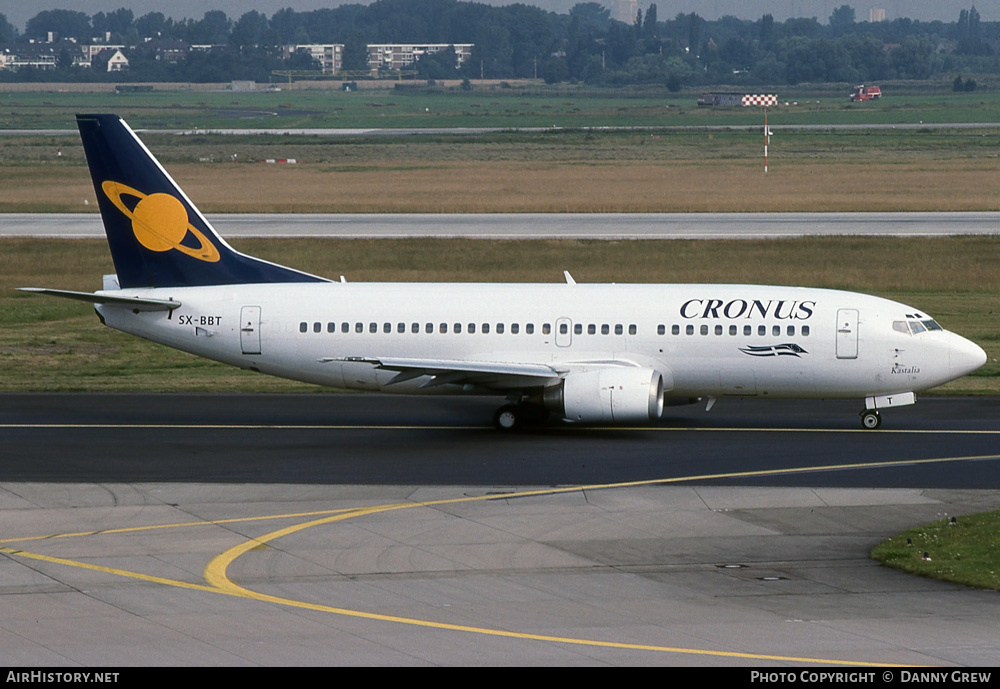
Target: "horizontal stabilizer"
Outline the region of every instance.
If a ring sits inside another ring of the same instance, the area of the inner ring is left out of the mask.
[[[181,306],[181,302],[146,298],[117,296],[78,291],[30,287],[21,287],[19,291],[35,293],[87,302],[94,304],[112,304],[126,306],[139,311],[167,311],[175,309]]]

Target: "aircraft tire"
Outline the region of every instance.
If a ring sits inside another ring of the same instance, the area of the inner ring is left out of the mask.
[[[517,405],[510,404],[499,407],[494,415],[494,424],[497,430],[505,432],[512,432],[518,429],[521,424],[521,411]]]
[[[880,427],[882,422],[880,414],[874,410],[867,410],[861,413],[862,427],[869,430],[874,430]]]

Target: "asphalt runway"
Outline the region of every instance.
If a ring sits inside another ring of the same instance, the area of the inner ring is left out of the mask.
[[[265,237],[408,238],[419,237],[501,239],[767,239],[811,236],[926,237],[965,235],[1000,235],[1000,213],[991,212],[863,213],[662,213],[602,214],[213,214],[207,217],[221,235],[228,238]],[[104,231],[98,214],[0,214],[0,237],[104,238]]]
[[[991,665],[999,654],[997,594],[902,575],[866,558],[877,541],[915,524],[997,507],[1000,496],[1000,399],[924,398],[912,407],[888,410],[880,431],[860,431],[858,403],[721,399],[708,414],[702,405],[668,408],[668,419],[649,428],[584,428],[555,423],[520,434],[500,435],[488,425],[496,399],[322,394],[286,396],[27,394],[0,396],[0,655],[6,665],[714,665],[807,667],[847,664]]]
[[[515,435],[498,434],[492,427],[492,413],[504,400],[490,397],[420,397],[358,394],[262,395],[18,394],[1,396],[0,428],[5,435],[0,481],[197,482],[447,485],[579,485],[754,471],[758,475],[711,480],[712,484],[848,487],[1000,488],[1000,462],[967,462],[946,472],[934,464],[906,465],[912,460],[987,455],[1000,451],[1000,398],[924,398],[913,406],[884,411],[883,430],[873,433],[860,429],[858,401],[720,400],[710,413],[703,404],[667,407],[664,421],[652,427],[582,427],[556,422]],[[810,473],[760,474],[809,466],[855,465],[888,461],[889,466]]]

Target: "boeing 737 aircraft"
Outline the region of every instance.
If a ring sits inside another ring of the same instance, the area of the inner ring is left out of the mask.
[[[798,287],[714,284],[647,285],[631,284],[577,284],[567,272],[563,284],[424,284],[336,282],[241,254],[223,240],[125,122],[115,115],[79,115],[77,119],[116,271],[96,293],[36,288],[26,290],[92,302],[101,321],[110,327],[210,359],[277,376],[339,388],[413,394],[436,393],[493,394],[507,399],[494,416],[495,426],[506,431],[550,414],[581,423],[636,423],[659,419],[666,405],[731,396],[858,399],[864,428],[879,428],[881,409],[915,403],[915,394],[970,373],[985,363],[985,352],[915,308],[881,298],[850,292]]]

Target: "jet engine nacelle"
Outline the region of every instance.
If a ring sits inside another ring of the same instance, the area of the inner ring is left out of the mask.
[[[545,406],[572,422],[642,422],[660,418],[663,410],[663,376],[658,372],[650,368],[611,367],[569,374],[560,385],[546,389],[543,397]]]

